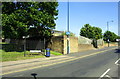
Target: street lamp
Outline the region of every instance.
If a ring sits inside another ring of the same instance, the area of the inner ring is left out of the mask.
[[[107,31],[109,31],[109,22],[113,22],[113,20],[109,21],[107,21]],[[108,34],[108,40],[107,38],[108,46],[109,48],[109,41],[110,43],[109,36]]]
[[[26,55],[26,38],[29,38],[29,34],[28,36],[23,36],[24,42],[24,58]]]
[[[67,14],[68,13],[67,26],[67,33],[66,31],[67,39],[67,54],[71,53],[70,52],[70,45],[69,34],[70,36],[69,27],[69,0],[68,1],[68,8],[67,12],[68,10]]]
[[[23,36],[24,42],[24,58],[26,55],[26,36]]]

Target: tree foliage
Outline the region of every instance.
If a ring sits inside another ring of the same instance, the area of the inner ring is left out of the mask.
[[[58,2],[3,2],[2,5],[2,22],[3,32],[4,38],[22,38],[22,36],[28,36],[26,35],[30,34],[34,36],[51,36],[51,30],[54,29],[55,29],[55,25],[56,25],[54,20],[58,19],[57,18],[58,12],[57,8],[58,4]],[[30,26],[34,26],[36,28],[30,28]]]
[[[118,36],[117,39],[120,39],[120,36]]]
[[[108,40],[109,38],[109,41],[114,42],[115,42],[117,38],[119,38],[119,36],[117,36],[114,32],[108,31],[106,31],[103,36],[104,41],[108,42]]]
[[[80,30],[80,35],[91,39],[98,39],[102,38],[102,29],[98,27],[92,27],[91,25],[87,24],[85,24],[84,27],[83,26]]]

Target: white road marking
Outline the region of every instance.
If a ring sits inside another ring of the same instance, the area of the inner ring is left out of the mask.
[[[101,75],[99,79],[100,79],[106,75],[110,70],[110,68],[108,69]]]
[[[108,75],[105,76],[108,77],[109,79],[113,79]]]
[[[116,65],[120,65],[117,63],[120,61],[120,57],[115,63]]]

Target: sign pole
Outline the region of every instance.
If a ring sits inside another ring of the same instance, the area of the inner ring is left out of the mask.
[[[70,45],[69,34],[70,36],[69,29],[69,0],[68,1],[68,17],[67,21],[68,19],[67,24],[68,24],[67,29],[67,54],[71,53],[70,52],[70,47],[69,43]]]

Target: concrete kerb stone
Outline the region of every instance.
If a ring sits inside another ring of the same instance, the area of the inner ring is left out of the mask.
[[[12,65],[15,64],[28,63],[37,61],[41,62],[39,61],[45,61],[56,58],[61,58],[66,56],[63,55],[61,56],[49,57],[42,58],[32,59],[20,60],[16,61],[12,61],[2,62],[2,66]]]
[[[11,66],[7,66],[2,68],[3,69],[3,73],[4,73],[8,71],[13,71],[17,70],[26,69],[31,67],[40,66],[42,67],[43,65],[48,64],[55,63],[57,60],[57,62],[62,61],[66,59],[72,58],[70,57],[66,55],[67,56],[60,56],[48,58],[44,59],[47,61],[40,62],[42,61],[34,62],[34,61],[31,63],[25,63],[25,62],[22,64],[19,63],[18,65],[14,65],[15,63]],[[15,69],[10,69],[13,68]],[[56,60],[55,61],[55,59],[56,59]],[[48,62],[48,60],[49,60],[49,61]],[[13,62],[14,62],[14,61],[13,60]],[[7,63],[7,65],[8,65],[8,64]],[[4,66],[5,66],[5,65],[4,64]]]

